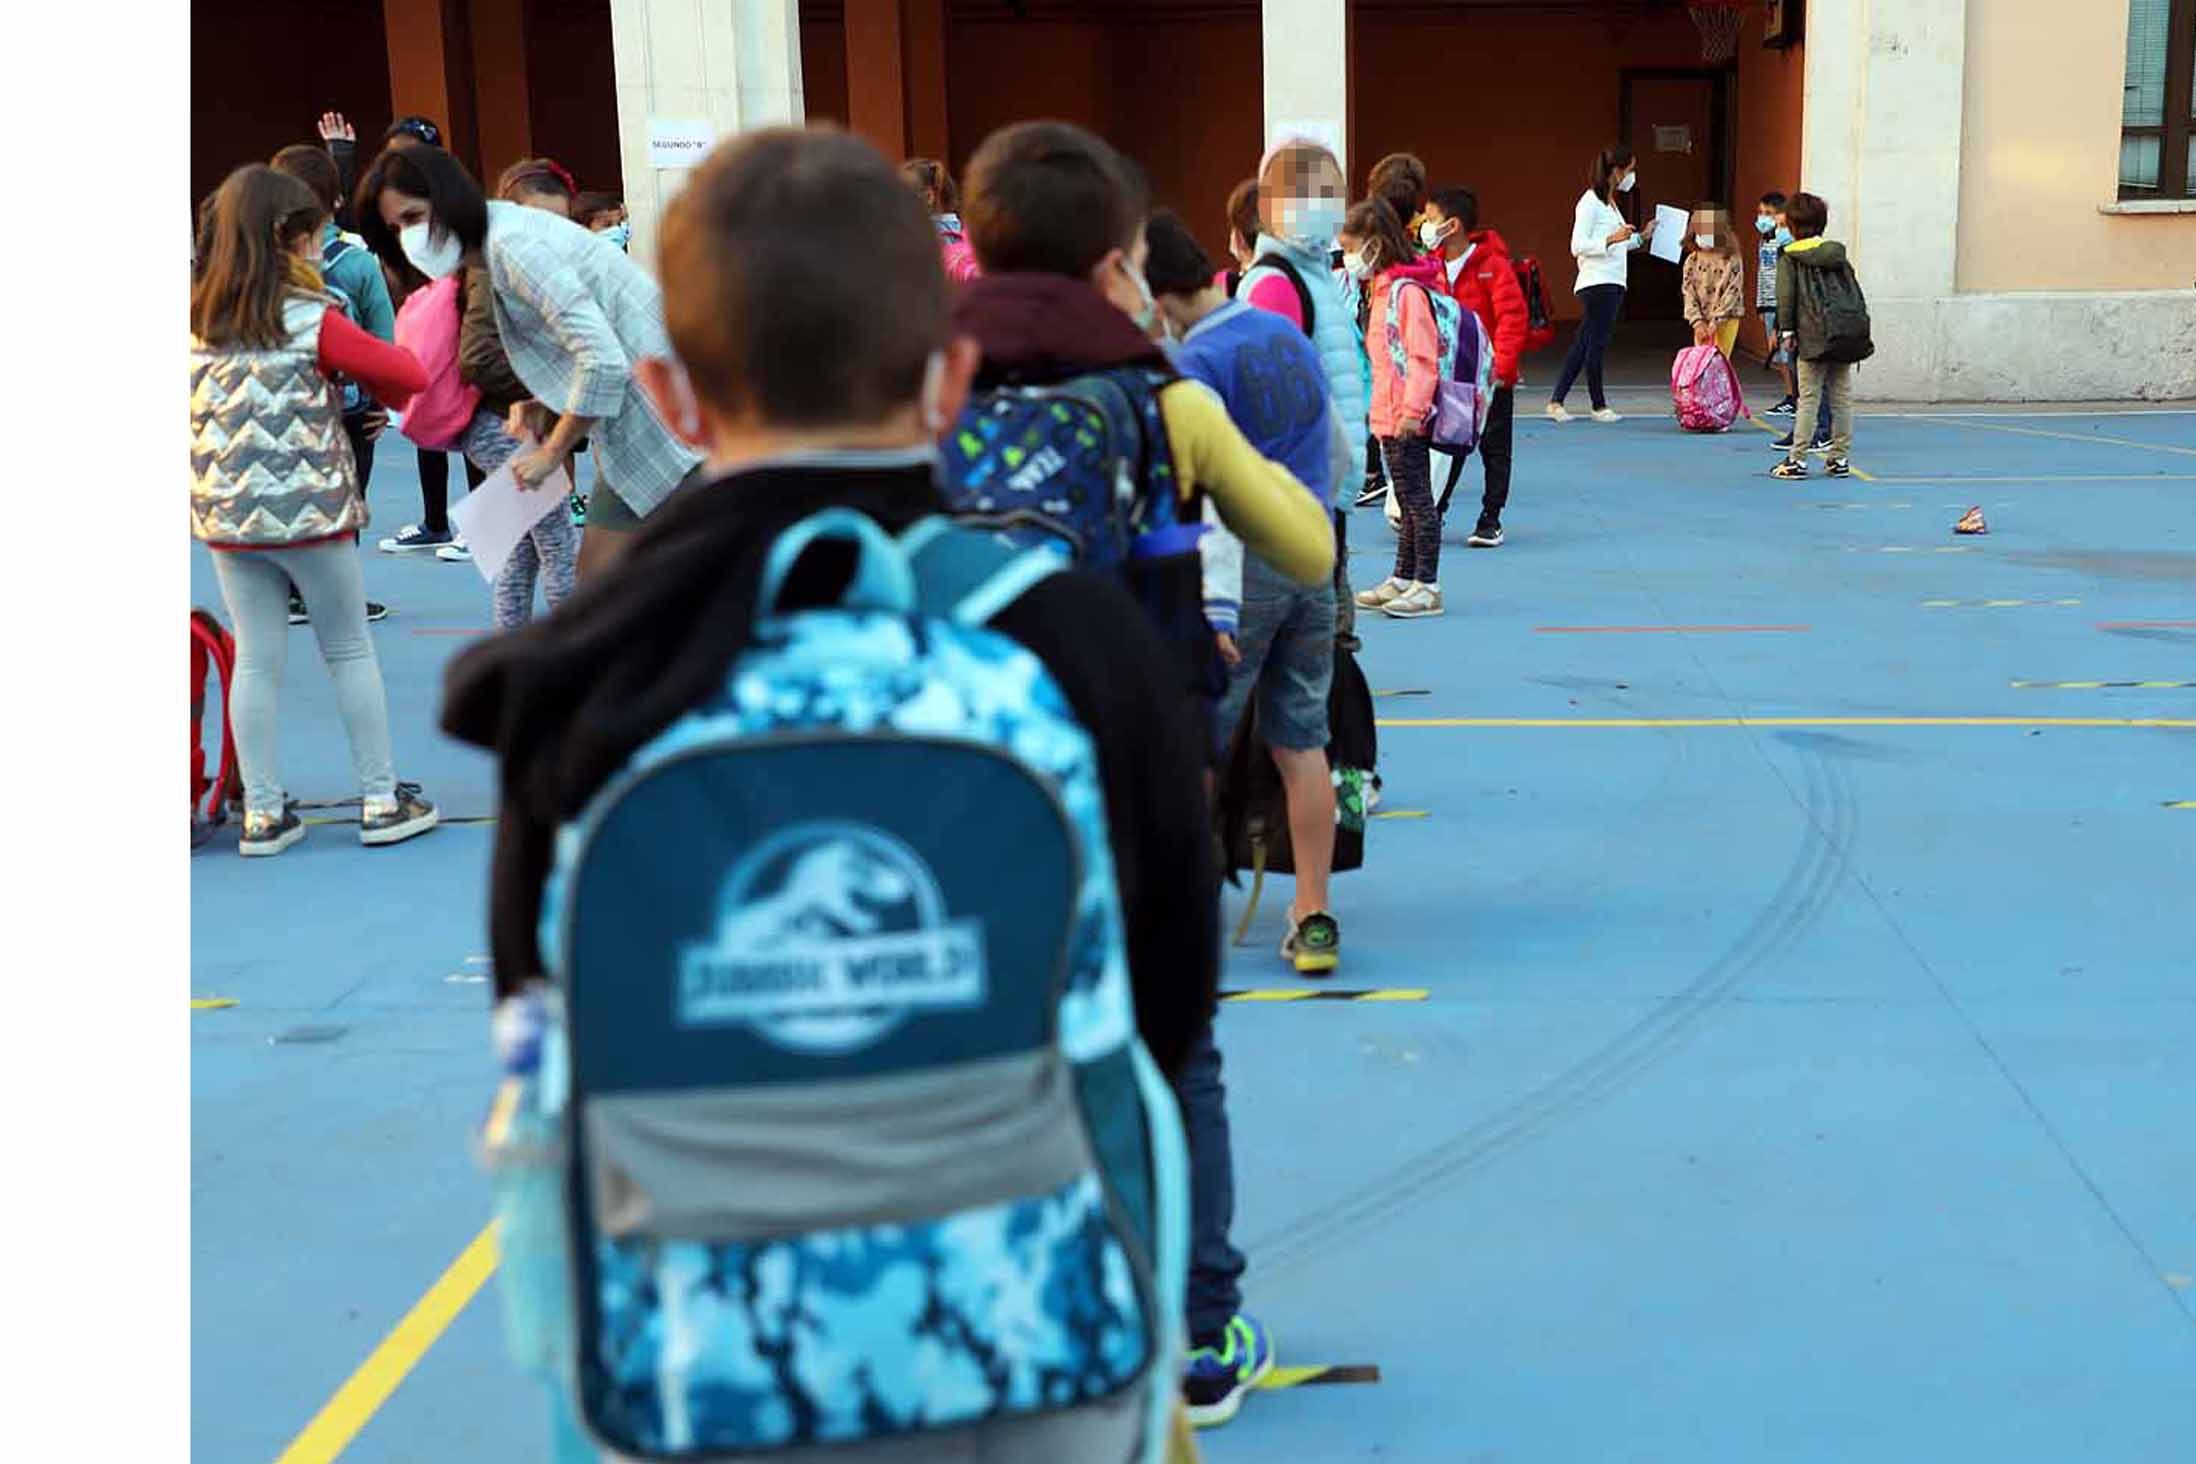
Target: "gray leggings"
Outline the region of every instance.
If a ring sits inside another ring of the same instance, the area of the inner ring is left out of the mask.
[[[293,548],[214,551],[211,556],[233,626],[237,647],[235,678],[229,692],[229,717],[238,755],[247,814],[280,815],[286,798],[277,770],[277,706],[289,640],[288,603],[293,581],[310,607],[312,629],[334,684],[361,794],[370,803],[385,805],[395,797],[396,781],[383,682],[365,618],[365,599],[358,551],[348,533],[339,539]]]
[[[531,620],[537,579],[552,611],[572,592],[575,584],[580,532],[562,503],[543,517],[515,547],[496,577],[492,592],[494,626],[500,632]],[[482,472],[492,474],[517,455],[521,444],[505,432],[503,420],[484,410],[478,411],[459,442],[467,460]]]

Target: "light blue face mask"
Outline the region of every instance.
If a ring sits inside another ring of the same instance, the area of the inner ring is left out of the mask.
[[[1775,224],[1773,218],[1767,215],[1757,215],[1755,222],[1757,233],[1765,237],[1769,236],[1775,231]]]
[[[1313,198],[1286,201],[1280,207],[1277,217],[1287,240],[1314,252],[1326,252],[1342,229],[1346,211],[1346,202],[1337,198]]]
[[[628,250],[631,234],[630,223],[622,220],[601,231],[604,236],[622,250]]]
[[[1775,230],[1774,241],[1779,248],[1783,247],[1795,242],[1795,237],[1789,229],[1784,227],[1780,227]]]

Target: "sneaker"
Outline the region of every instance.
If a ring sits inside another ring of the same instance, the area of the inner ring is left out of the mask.
[[[278,854],[305,838],[306,827],[293,806],[287,804],[279,815],[254,814],[248,813],[244,817],[239,849],[243,857],[270,857]]]
[[[381,539],[378,547],[382,552],[395,553],[415,552],[433,550],[453,543],[455,536],[448,528],[438,534],[429,532],[420,525],[412,524],[403,527],[392,537]]]
[[[309,624],[309,612],[301,597],[294,594],[290,597],[288,612],[288,623],[293,626]]]
[[[1255,1321],[1238,1313],[1212,1345],[1193,1346],[1185,1358],[1181,1386],[1186,1415],[1192,1427],[1203,1428],[1224,1424],[1235,1416],[1247,1394],[1275,1368],[1276,1354],[1269,1334]]]
[[[1382,613],[1394,618],[1427,618],[1441,616],[1444,612],[1441,593],[1437,586],[1418,584],[1410,587],[1406,592],[1379,606]]]
[[[1567,423],[1575,419],[1561,403],[1551,401],[1546,408],[1546,414],[1550,420],[1559,423]]]
[[[1361,508],[1374,506],[1383,502],[1388,492],[1387,484],[1367,482],[1355,500],[1354,507]]]
[[[1775,417],[1792,417],[1796,415],[1797,403],[1796,397],[1787,396],[1775,404],[1767,408],[1764,415]]]
[[[1477,526],[1466,542],[1468,546],[1474,548],[1491,548],[1500,547],[1506,539],[1500,523],[1490,525],[1484,524]]]
[[[1826,457],[1830,454],[1830,438],[1826,436],[1816,438],[1809,446],[1808,452],[1814,455]]]
[[[370,623],[377,623],[386,619],[390,613],[389,607],[382,603],[369,600],[366,603],[366,620]]]
[[[587,520],[588,496],[575,492],[570,495],[569,504],[571,518],[574,526],[585,527]]]
[[[1790,453],[1795,444],[1795,436],[1792,431],[1788,431],[1781,436],[1773,440],[1770,445],[1773,450]]]
[[[1403,595],[1412,586],[1392,576],[1365,591],[1358,593],[1355,597],[1356,604],[1361,608],[1375,610],[1384,608],[1387,604]]]
[[[1852,469],[1848,458],[1840,457],[1830,459],[1826,465],[1827,475],[1834,478],[1845,478],[1851,476]]]
[[[1607,407],[1595,408],[1591,413],[1591,420],[1598,423],[1609,424],[1619,422],[1623,419],[1622,415]]]
[[[439,821],[437,808],[422,798],[417,784],[399,784],[395,800],[381,808],[370,804],[361,809],[360,843],[370,847],[396,844],[425,833],[436,827]]]
[[[1805,480],[1809,475],[1808,467],[1803,460],[1796,458],[1786,458],[1778,463],[1771,471],[1770,476],[1782,480]]]
[[[1339,924],[1332,915],[1323,911],[1316,911],[1297,919],[1292,916],[1290,928],[1280,947],[1281,956],[1292,963],[1297,975],[1310,977],[1324,977],[1332,974],[1339,965]]]
[[[457,538],[450,544],[435,550],[437,560],[458,563],[470,562],[472,558],[469,548],[462,538]]]

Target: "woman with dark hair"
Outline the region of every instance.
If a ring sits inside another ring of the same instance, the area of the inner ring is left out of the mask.
[[[579,562],[581,576],[606,568],[622,551],[628,534],[695,470],[701,460],[666,428],[635,379],[634,363],[644,357],[671,358],[658,285],[610,241],[541,210],[486,199],[463,165],[436,148],[390,148],[377,159],[359,186],[360,227],[376,253],[431,279],[447,277],[476,256],[487,269],[497,333],[515,375],[533,398],[559,414],[546,439],[513,457],[510,466],[523,489],[535,488],[589,436],[595,444],[602,480],[592,496]]]
[[[1594,422],[1614,423],[1622,417],[1607,406],[1603,373],[1605,352],[1626,293],[1628,254],[1648,243],[1653,231],[1652,220],[1644,230],[1635,229],[1615,206],[1615,195],[1631,191],[1637,181],[1636,157],[1633,148],[1618,143],[1602,150],[1593,162],[1588,187],[1575,205],[1571,247],[1579,266],[1575,289],[1585,311],[1545,412],[1558,423],[1574,420],[1563,403],[1583,367],[1586,376]]]
[[[231,174],[214,196],[203,235],[205,258],[191,293],[192,528],[209,549],[237,640],[237,661],[228,707],[244,788],[243,855],[278,855],[306,833],[278,777],[276,717],[293,583],[311,599],[314,634],[336,689],[362,797],[360,840],[369,845],[397,843],[435,827],[437,811],[395,777],[383,683],[370,635],[354,535],[368,517],[334,379],[340,373],[361,382],[375,398],[401,408],[426,382],[416,359],[353,324],[325,288],[318,264],[328,209],[305,183],[268,167],[252,164]]]

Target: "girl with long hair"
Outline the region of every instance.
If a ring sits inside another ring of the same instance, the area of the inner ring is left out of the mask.
[[[205,232],[205,259],[191,293],[192,529],[209,548],[238,645],[228,710],[244,787],[243,855],[277,855],[304,837],[305,827],[284,792],[276,766],[278,696],[288,640],[288,600],[293,582],[312,606],[311,624],[337,693],[362,799],[360,837],[366,845],[396,844],[435,827],[438,811],[395,775],[383,681],[369,633],[355,535],[368,521],[356,463],[342,423],[338,374],[357,380],[375,399],[400,409],[426,382],[415,358],[348,321],[317,268],[328,209],[303,182],[256,163],[233,172],[213,197]]]

